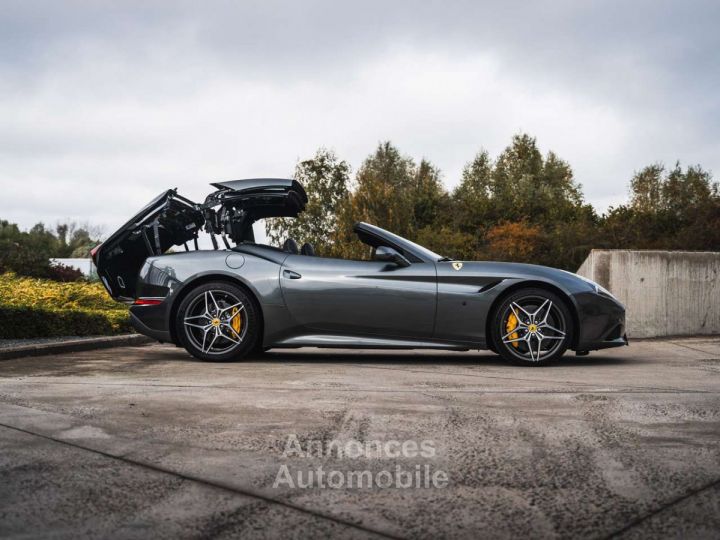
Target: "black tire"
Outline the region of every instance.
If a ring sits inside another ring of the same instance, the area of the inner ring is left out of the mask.
[[[261,331],[261,320],[258,308],[254,300],[243,288],[228,282],[219,281],[201,285],[193,289],[182,301],[178,308],[175,320],[175,331],[181,345],[193,356],[204,361],[225,361],[240,360],[255,350]]]
[[[573,318],[565,300],[553,292],[539,288],[525,288],[516,291],[505,298],[492,314],[490,338],[495,351],[507,361],[518,365],[533,366],[547,365],[561,358],[571,342],[573,334]]]

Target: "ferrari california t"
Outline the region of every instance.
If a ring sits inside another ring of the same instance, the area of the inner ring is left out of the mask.
[[[139,332],[160,341],[175,343],[199,359],[211,361],[238,360],[253,352],[276,348],[309,347],[460,350],[490,349],[512,363],[543,366],[559,358],[569,349],[581,353],[626,344],[624,306],[600,285],[566,271],[535,265],[489,261],[463,262],[450,259],[374,225],[360,222],[353,227],[358,239],[368,246],[371,260],[352,260],[324,257],[310,245],[288,237],[281,248],[254,242],[253,222],[270,217],[297,217],[307,205],[306,191],[296,180],[271,178],[228,181],[212,184],[215,189],[200,205],[170,190],[158,196],[97,248],[92,255],[104,287],[113,298],[130,304],[131,325]],[[198,238],[200,232],[208,233],[213,249],[199,249]]]

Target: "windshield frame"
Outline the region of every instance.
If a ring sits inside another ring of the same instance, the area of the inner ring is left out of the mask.
[[[446,258],[418,244],[382,228],[363,222],[358,222],[353,228],[356,233],[363,232],[386,240],[391,244],[389,247],[399,246],[404,251],[410,252],[418,259],[423,262],[438,262]]]

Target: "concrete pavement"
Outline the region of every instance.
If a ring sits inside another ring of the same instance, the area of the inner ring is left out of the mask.
[[[720,535],[720,338],[691,339],[635,342],[629,347],[566,360],[548,368],[509,367],[491,353],[386,352],[301,349],[275,352],[242,363],[201,363],[171,345],[122,348],[0,361],[0,536],[113,537],[315,537],[320,536],[437,538],[516,537],[704,537]],[[447,486],[427,485],[429,476],[445,473]],[[348,487],[359,474],[373,484]]]

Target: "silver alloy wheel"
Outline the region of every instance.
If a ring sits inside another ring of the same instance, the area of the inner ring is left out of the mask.
[[[567,327],[566,321],[562,311],[548,298],[533,295],[524,297],[510,303],[501,319],[503,327],[501,339],[507,350],[514,356],[526,361],[537,362],[553,355],[562,345],[566,337]],[[517,324],[513,327],[511,317],[515,318]]]
[[[239,346],[245,337],[248,325],[247,316],[244,304],[234,295],[226,291],[218,290],[209,290],[196,297],[188,306],[183,321],[185,328],[185,332],[191,343],[203,353],[213,355],[218,355],[226,353]],[[242,323],[239,333],[233,326],[233,319],[239,316]]]

